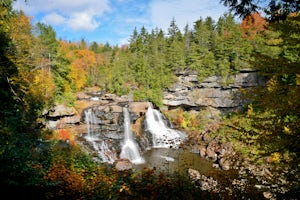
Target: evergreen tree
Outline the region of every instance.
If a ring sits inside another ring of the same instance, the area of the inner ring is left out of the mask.
[[[173,70],[182,69],[186,68],[185,67],[185,44],[183,40],[182,34],[179,29],[174,18],[173,18],[170,24],[170,26],[168,30],[167,47],[166,52],[167,67]]]
[[[89,46],[89,50],[93,51],[95,53],[100,53],[100,49],[98,44],[96,43],[98,42],[93,41],[95,42],[91,42],[93,43]]]
[[[207,25],[204,24],[202,19],[195,21],[194,29],[191,46],[190,50],[190,54],[188,58],[188,64],[190,68],[197,71],[198,72],[199,80],[201,81],[202,79],[214,74],[215,63],[214,62],[214,55],[211,49],[210,48],[211,44],[209,39],[212,34],[213,30],[209,30]]]
[[[246,68],[250,67],[252,47],[249,42],[249,40],[244,39],[242,36],[242,30],[239,24],[235,22],[233,17],[231,14],[227,14],[222,17],[220,17],[217,23],[217,44],[215,49],[215,53],[216,63],[220,75],[222,75],[223,80],[223,84],[228,84],[228,76],[237,72],[242,68]]]

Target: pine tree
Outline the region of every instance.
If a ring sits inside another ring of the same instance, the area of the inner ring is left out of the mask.
[[[167,67],[173,70],[182,69],[186,68],[185,67],[185,44],[183,40],[182,34],[179,29],[174,18],[173,18],[170,24],[168,31],[167,46],[166,53]]]
[[[200,81],[209,76],[214,74],[215,67],[214,56],[214,55],[211,49],[210,37],[213,33],[212,34],[213,30],[209,30],[209,26],[205,24],[204,24],[202,19],[200,19],[195,22],[194,27],[194,31],[192,37],[192,41],[190,50],[190,54],[188,57],[188,66],[192,69],[198,72],[198,76]]]

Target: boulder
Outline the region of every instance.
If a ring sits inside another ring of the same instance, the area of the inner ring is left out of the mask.
[[[56,105],[55,107],[48,112],[47,116],[53,118],[67,116],[72,116],[76,114],[76,111],[74,107],[69,107],[65,105]]]
[[[149,108],[149,103],[147,102],[129,102],[129,111],[137,114],[143,113],[147,112],[148,106]]]
[[[122,113],[123,112],[123,108],[121,106],[117,105],[112,105],[111,107],[110,105],[110,110],[115,113]]]
[[[188,175],[192,180],[193,182],[198,181],[201,177],[201,173],[200,175],[199,171],[189,168],[188,171]]]
[[[123,158],[121,159],[119,159],[114,162],[114,164],[115,168],[119,171],[131,170],[133,167],[133,165],[129,159]]]
[[[211,177],[206,177],[208,176],[202,175],[199,172],[199,171],[189,168],[187,173],[190,178],[195,185],[201,188],[201,190],[212,192],[219,192],[218,186],[218,182]]]
[[[233,162],[231,161],[230,157],[222,157],[219,161],[219,166],[220,166],[222,170],[228,170],[230,169]]]

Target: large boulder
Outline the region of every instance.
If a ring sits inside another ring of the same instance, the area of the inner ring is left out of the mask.
[[[61,104],[54,106],[54,108],[50,109],[47,114],[47,117],[55,118],[57,117],[72,116],[76,114],[76,111],[74,107],[69,107],[65,105]]]
[[[147,112],[148,106],[149,108],[149,102],[129,102],[129,111],[134,113],[139,114]]]
[[[119,171],[123,171],[130,170],[133,168],[133,164],[132,163],[129,159],[123,158],[121,159],[119,159],[114,162],[114,164],[115,168]]]

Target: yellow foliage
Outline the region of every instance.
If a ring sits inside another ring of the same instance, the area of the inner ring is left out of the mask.
[[[277,77],[272,77],[267,83],[267,90],[270,92],[275,91],[277,87],[278,83],[277,79],[275,78]]]
[[[31,32],[31,27],[30,18],[26,16],[25,16],[23,12],[22,12],[10,19],[10,36],[15,45],[17,51],[16,52],[16,56],[18,56],[17,63],[21,64],[20,65],[19,67],[23,68],[24,66],[23,65],[24,63],[28,63],[28,55],[30,51],[32,41]]]
[[[45,69],[41,69],[36,71],[34,76],[32,84],[29,87],[30,94],[33,98],[37,99],[41,102],[49,101],[53,96],[55,88],[55,84],[52,78],[51,72]]]
[[[253,113],[253,108],[252,104],[249,104],[248,107],[247,111],[247,115],[248,117],[252,115],[251,114]]]
[[[296,85],[298,85],[299,87],[300,83],[300,74],[296,74]]]
[[[79,91],[86,86],[87,76],[86,71],[85,71],[81,68],[76,67],[76,65],[72,64],[71,67],[70,76],[73,84],[74,84],[76,91]]]
[[[291,131],[289,127],[285,126],[284,127],[284,131],[283,129],[284,133],[289,134],[291,134]]]
[[[274,163],[280,163],[281,159],[281,154],[278,152],[273,153],[271,154],[271,158]]]
[[[279,38],[271,38],[273,39],[269,39],[267,42],[267,44],[271,46],[275,46],[280,45],[283,41],[283,39]]]
[[[81,50],[75,49],[77,50],[71,50],[73,46],[69,44],[63,43],[61,43],[61,51],[65,54],[66,58],[70,61],[71,65],[70,63],[71,68],[70,75],[72,82],[72,83],[75,87],[76,91],[79,91],[85,87],[87,83],[87,79],[89,75],[90,75],[95,71],[96,67],[96,58],[95,53],[87,49]],[[69,48],[68,52],[67,53],[67,49]]]
[[[120,192],[124,192],[122,191],[130,192],[130,189],[128,185],[124,184],[120,187],[119,193]]]

